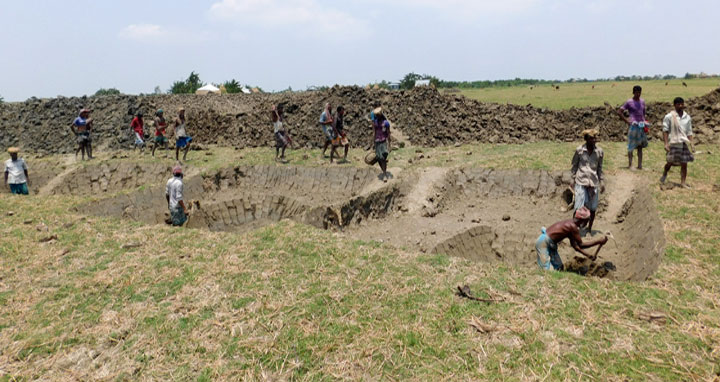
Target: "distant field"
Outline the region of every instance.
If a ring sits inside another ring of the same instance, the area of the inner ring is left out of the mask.
[[[632,87],[636,84],[643,86],[643,98],[649,101],[670,101],[675,97],[680,96],[686,98],[701,96],[706,94],[720,86],[720,78],[707,78],[709,79],[675,80],[669,80],[667,85],[665,80],[613,82],[599,82],[589,83],[559,84],[560,90],[555,90],[549,85],[542,85],[536,86],[532,89],[528,86],[509,87],[503,88],[469,89],[460,90],[462,94],[469,98],[484,102],[507,103],[522,105],[530,104],[536,107],[554,109],[568,109],[572,107],[599,106],[606,102],[616,106],[632,96]],[[688,85],[686,88],[682,84],[683,80]]]

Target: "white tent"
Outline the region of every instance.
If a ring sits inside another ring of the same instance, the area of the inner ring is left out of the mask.
[[[212,93],[219,94],[221,93],[220,89],[216,87],[211,84],[208,84],[200,88],[194,93],[198,94],[202,94],[201,95]]]

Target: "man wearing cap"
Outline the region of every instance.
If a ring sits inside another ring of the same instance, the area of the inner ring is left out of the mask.
[[[153,158],[155,151],[158,146],[162,146],[166,150],[168,146],[168,141],[165,135],[167,127],[167,123],[164,117],[164,113],[162,109],[158,109],[154,120],[155,130],[155,136],[152,151]],[[165,157],[167,157],[167,152],[166,152]]]
[[[693,133],[692,128],[691,116],[685,111],[684,98],[678,97],[673,100],[674,110],[667,114],[663,120],[663,134],[666,153],[666,164],[660,182],[664,183],[672,166],[681,166],[681,186],[685,188],[690,188],[686,183],[687,171],[687,164],[695,160],[691,150]]]
[[[166,199],[168,203],[168,207],[170,212],[170,221],[173,226],[182,226],[187,220],[187,211],[183,199],[183,172],[181,167],[178,165],[173,168],[173,177],[168,180],[166,186]]]
[[[179,153],[180,149],[184,149],[183,160],[185,162],[187,153],[189,149],[189,144],[193,137],[188,136],[186,132],[185,110],[182,106],[178,110],[178,116],[174,122],[174,132],[176,140],[176,160],[180,161],[179,160]]]
[[[602,149],[596,145],[598,131],[594,129],[586,129],[582,133],[585,143],[577,148],[573,157],[571,171],[575,198],[574,210],[576,211],[584,206],[589,209],[590,215],[588,227],[588,231],[591,232],[598,204],[600,191],[604,191],[603,177],[604,177],[602,166],[604,154]]]
[[[19,148],[15,147],[12,147],[8,149],[11,159],[8,159],[5,163],[5,182],[8,186],[12,194],[18,194],[27,195],[29,194],[27,183],[29,179],[27,166],[23,158],[18,158]]]
[[[141,152],[144,152],[145,145],[144,138],[144,127],[143,112],[139,110],[136,115],[133,119],[130,126],[134,134],[134,148],[140,148]]]
[[[567,237],[573,249],[591,260],[595,260],[597,254],[591,255],[583,250],[591,247],[605,244],[608,240],[607,235],[593,240],[583,241],[579,230],[587,224],[590,218],[590,212],[586,207],[582,207],[575,212],[573,219],[564,220],[556,223],[547,228],[541,228],[541,233],[536,242],[537,265],[542,269],[549,270],[563,270],[564,266],[558,252],[558,244]]]
[[[87,151],[88,159],[93,159],[92,154],[91,139],[90,134],[92,127],[93,120],[89,116],[91,110],[87,109],[82,109],[79,114],[79,115],[73,122],[70,127],[72,131],[76,136],[79,147],[75,153],[82,152],[82,160],[85,160],[85,154]]]
[[[373,146],[374,145],[376,159],[379,164],[382,171],[381,178],[386,183],[388,179],[387,166],[387,160],[389,155],[390,135],[390,123],[385,116],[382,108],[378,107],[372,111],[370,117],[372,121],[374,132]]]

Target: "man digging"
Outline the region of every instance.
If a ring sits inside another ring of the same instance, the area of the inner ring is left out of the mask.
[[[598,131],[594,129],[586,129],[582,133],[585,143],[577,148],[573,157],[571,169],[575,203],[574,210],[576,211],[582,207],[586,207],[590,211],[590,215],[588,227],[588,232],[592,232],[592,228],[594,221],[599,199],[600,192],[604,192],[603,176],[603,172],[602,168],[604,153],[601,148],[596,146]]]
[[[666,162],[660,182],[665,183],[668,174],[672,166],[681,166],[681,186],[685,188],[691,188],[686,184],[687,170],[687,164],[695,160],[692,152],[689,147],[692,145],[692,139],[693,135],[691,118],[689,114],[684,112],[685,106],[683,98],[677,97],[673,102],[675,110],[667,114],[663,120],[663,134],[666,153]]]
[[[17,147],[11,147],[7,150],[11,158],[5,162],[4,179],[12,194],[28,195],[29,193],[27,183],[29,180],[27,166],[23,158],[18,158],[19,148]]]
[[[169,179],[166,185],[166,199],[168,204],[168,208],[170,212],[170,223],[174,226],[182,226],[187,220],[187,211],[183,199],[183,173],[182,169],[178,164],[172,169],[173,177]]]
[[[558,244],[567,237],[573,249],[587,258],[594,261],[600,249],[608,240],[607,236],[584,241],[580,235],[580,228],[584,227],[588,222],[590,218],[590,212],[587,208],[583,206],[575,212],[573,219],[564,220],[556,223],[547,228],[543,227],[541,233],[536,242],[537,263],[541,269],[550,270],[564,270],[563,264],[558,252]],[[597,245],[598,247],[594,255],[591,255],[583,250]]]

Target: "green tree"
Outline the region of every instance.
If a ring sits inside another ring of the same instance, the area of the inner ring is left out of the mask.
[[[106,88],[102,88],[97,91],[96,91],[94,95],[97,96],[101,96],[118,95],[122,94],[118,89],[114,88],[110,88],[104,89]]]
[[[222,84],[225,88],[226,92],[230,94],[239,93],[242,91],[242,87],[243,87],[239,82],[234,79],[233,79],[229,81],[226,81]]]
[[[182,81],[175,81],[172,85],[168,92],[168,93],[173,94],[194,94],[196,90],[205,85],[200,79],[199,75],[193,71],[186,80]]]

